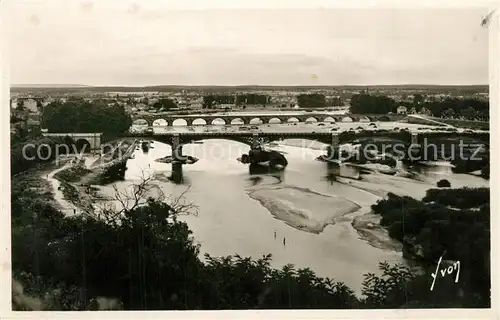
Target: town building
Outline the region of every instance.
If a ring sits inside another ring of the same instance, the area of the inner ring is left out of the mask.
[[[420,115],[431,116],[432,114],[430,110],[425,107],[422,107],[419,112]]]
[[[399,106],[397,109],[397,114],[407,114],[407,107],[403,106]]]

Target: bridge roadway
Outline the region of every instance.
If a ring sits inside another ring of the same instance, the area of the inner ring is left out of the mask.
[[[443,131],[435,132],[412,132],[404,130],[395,131],[381,130],[375,130],[373,131],[353,132],[349,131],[339,132],[298,132],[294,131],[282,132],[193,132],[137,133],[128,133],[127,137],[151,139],[166,143],[174,147],[178,145],[187,144],[197,140],[216,139],[222,139],[239,141],[248,145],[253,145],[257,142],[262,143],[267,143],[284,139],[298,139],[313,140],[321,142],[336,148],[341,144],[353,142],[358,139],[364,139],[397,140],[407,144],[422,144],[441,143],[444,141],[453,141],[464,140],[468,141],[475,140],[487,145],[489,144],[489,132],[482,133],[478,132],[462,133]]]
[[[188,126],[191,126],[195,120],[203,120],[206,124],[212,124],[214,120],[219,119],[223,121],[226,125],[232,124],[233,120],[240,120],[244,125],[248,125],[251,121],[256,119],[261,120],[265,125],[274,119],[278,119],[282,123],[286,123],[293,119],[297,119],[300,122],[305,122],[310,119],[314,119],[318,122],[362,122],[393,121],[402,121],[407,115],[390,114],[392,115],[380,114],[338,114],[303,112],[301,113],[253,114],[251,112],[244,115],[240,114],[208,114],[186,115],[158,114],[145,114],[133,115],[132,120],[136,123],[140,120],[145,120],[150,127],[156,120],[165,120],[167,126],[172,126],[175,120],[182,120],[186,121]]]
[[[447,144],[456,144],[460,141],[467,141],[465,144],[478,143],[489,146],[490,137],[489,132],[457,132],[443,131],[421,132],[412,132],[405,130],[392,131],[386,130],[372,130],[357,132],[353,131],[333,132],[327,132],[323,131],[317,132],[300,132],[294,131],[282,132],[261,132],[250,131],[234,132],[165,132],[161,133],[147,132],[127,133],[122,138],[141,138],[155,140],[171,145],[173,147],[190,143],[197,140],[218,139],[234,140],[251,146],[257,143],[266,143],[286,139],[298,139],[313,140],[321,142],[335,148],[342,144],[354,142],[358,139],[389,140],[397,140],[409,145],[412,144],[429,145],[433,143],[436,145]],[[101,150],[101,133],[42,133],[44,136],[64,138],[68,136],[74,139],[76,143],[88,143],[91,150]]]

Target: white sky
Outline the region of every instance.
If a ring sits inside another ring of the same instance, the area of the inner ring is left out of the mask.
[[[41,1],[10,1],[6,24],[9,37],[11,83],[20,84],[150,85],[163,84],[204,85],[238,85],[243,84],[280,85],[405,84],[488,84],[488,29],[480,26],[481,19],[488,13],[488,9],[328,9],[288,10],[278,9],[179,11],[123,1],[99,0],[94,3]]]

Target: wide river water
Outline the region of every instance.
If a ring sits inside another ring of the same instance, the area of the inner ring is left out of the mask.
[[[250,174],[248,166],[238,162],[236,158],[250,150],[248,146],[237,142],[222,140],[208,140],[201,144],[184,145],[183,154],[200,158],[197,163],[183,166],[184,184],[174,184],[167,179],[171,173],[171,164],[161,163],[154,160],[171,154],[170,146],[156,141],[147,153],[136,149],[133,159],[128,160],[125,180],[115,183],[119,189],[125,189],[142,177],[153,175],[158,179],[157,183],[165,194],[174,197],[186,191],[184,201],[199,206],[198,215],[184,215],[181,219],[188,223],[196,242],[201,245],[201,254],[207,253],[214,256],[238,254],[255,258],[271,253],[273,266],[279,268],[288,263],[294,264],[298,268],[308,267],[321,276],[344,282],[359,294],[364,273],[377,272],[378,263],[382,261],[405,263],[401,252],[390,248],[381,249],[373,246],[361,237],[351,224],[354,217],[369,212],[370,206],[389,192],[420,198],[443,177],[451,181],[452,187],[471,186],[488,186],[488,181],[470,175],[452,174],[450,166],[443,165],[418,167],[416,177],[391,176],[379,173],[364,175],[361,181],[343,178],[331,181],[327,164],[314,159],[323,153],[319,144],[312,148],[301,148],[302,141],[288,140],[275,147],[284,153],[290,163],[282,174]],[[352,168],[341,168],[340,175],[347,176],[358,173]],[[112,186],[103,186],[100,191],[111,196],[113,190]]]

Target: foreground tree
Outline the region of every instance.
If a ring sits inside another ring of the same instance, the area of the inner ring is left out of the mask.
[[[110,106],[107,104],[99,101],[91,103],[80,100],[69,100],[65,103],[55,102],[48,105],[43,109],[42,122],[43,127],[48,129],[51,132],[60,132],[64,133],[77,132],[100,132],[112,137],[127,131],[132,124],[131,117],[126,112],[123,106]]]

